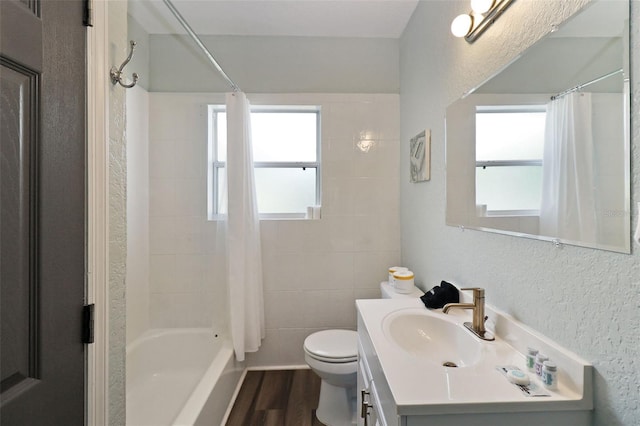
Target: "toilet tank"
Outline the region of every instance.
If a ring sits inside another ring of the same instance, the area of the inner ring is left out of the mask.
[[[397,293],[395,290],[388,282],[385,281],[380,284],[382,299],[403,298],[417,298],[422,296],[425,293],[414,285],[413,290],[409,293]]]

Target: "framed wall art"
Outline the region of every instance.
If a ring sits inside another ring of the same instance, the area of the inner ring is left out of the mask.
[[[430,157],[431,135],[431,129],[426,129],[410,139],[410,181],[413,183],[426,181],[430,180]]]

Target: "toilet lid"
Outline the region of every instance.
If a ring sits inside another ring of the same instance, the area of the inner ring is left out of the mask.
[[[349,330],[325,330],[311,334],[305,339],[304,346],[305,351],[313,357],[321,360],[345,362],[357,359],[357,332]]]

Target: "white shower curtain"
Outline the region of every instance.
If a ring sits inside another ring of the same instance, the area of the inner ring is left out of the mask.
[[[244,93],[234,92],[226,95],[227,127],[226,187],[222,192],[226,194],[226,200],[222,200],[222,209],[226,209],[227,214],[224,220],[227,267],[227,280],[229,295],[230,326],[235,353],[238,361],[244,361],[246,352],[257,351],[265,334],[260,227],[255,187],[251,134],[250,105]]]
[[[591,94],[574,92],[550,102],[547,106],[543,167],[542,197],[540,219],[540,233],[547,236],[595,243],[597,235],[595,209],[593,159],[592,110]]]

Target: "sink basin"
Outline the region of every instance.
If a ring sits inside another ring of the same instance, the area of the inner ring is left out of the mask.
[[[436,316],[423,309],[403,309],[391,313],[384,318],[382,323],[383,333],[390,342],[406,352],[418,358],[429,360],[440,365],[463,367],[474,365],[480,358],[481,342],[461,325]]]

